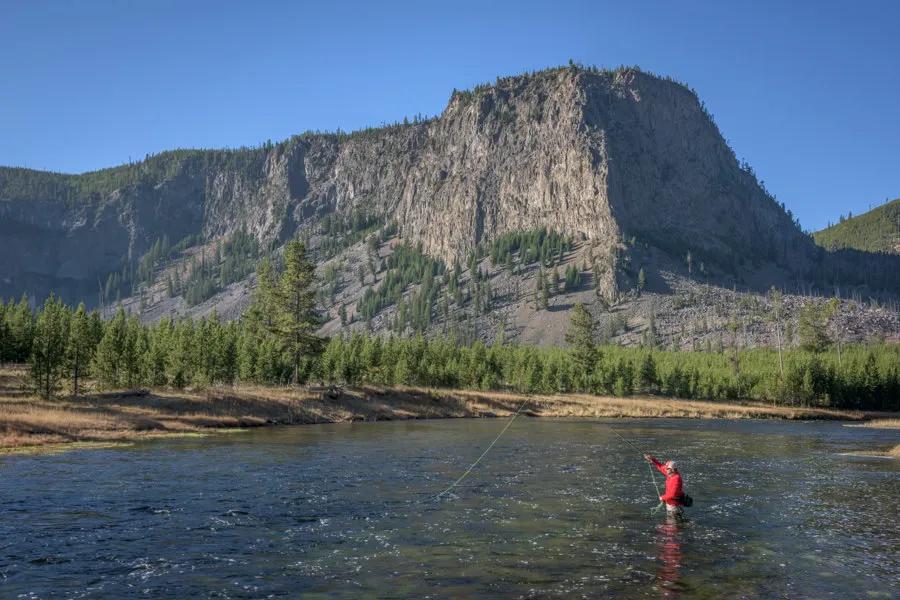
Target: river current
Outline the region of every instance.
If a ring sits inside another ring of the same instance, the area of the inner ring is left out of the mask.
[[[838,423],[680,420],[568,421],[520,417],[462,485],[435,501],[433,496],[461,474],[505,425],[505,420],[477,419],[324,425],[263,429],[228,435],[145,442],[122,448],[82,450],[55,455],[0,457],[0,598],[609,598],[900,598],[900,461],[843,454],[898,444],[898,432],[842,426]],[[677,459],[694,503],[681,520],[650,512],[657,503],[650,472],[637,453],[611,432],[608,425],[661,459]]]

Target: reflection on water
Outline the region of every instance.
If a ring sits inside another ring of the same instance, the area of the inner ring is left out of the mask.
[[[679,522],[651,512],[657,497],[643,460],[599,423],[518,419],[476,471],[461,486],[437,502],[422,502],[455,479],[505,423],[489,419],[316,426],[261,430],[235,436],[151,442],[126,449],[91,450],[46,457],[0,458],[0,598],[357,598],[361,597],[598,598],[890,598],[899,596],[900,562],[896,551],[900,537],[900,463],[840,455],[843,451],[896,444],[897,433],[812,423],[617,420],[615,426],[649,452],[677,459],[695,504]]]
[[[679,586],[683,557],[680,536],[680,528],[683,518],[675,514],[667,514],[664,522],[657,526],[657,536],[656,541],[658,566],[656,582],[661,592],[661,597],[666,599],[678,597],[680,590]]]

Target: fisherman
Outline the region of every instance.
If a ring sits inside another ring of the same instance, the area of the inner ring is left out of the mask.
[[[664,463],[662,463],[649,454],[644,454],[644,458],[655,466],[666,478],[665,487],[665,494],[658,499],[666,505],[667,514],[672,515],[678,515],[682,513],[681,506],[685,505],[685,495],[683,489],[682,478],[673,460],[669,460]]]

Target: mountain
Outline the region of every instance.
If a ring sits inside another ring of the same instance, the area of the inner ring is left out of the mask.
[[[843,218],[839,222],[813,234],[813,238],[818,245],[829,250],[848,248],[868,252],[900,254],[900,199],[895,199],[860,215]]]
[[[66,300],[125,305],[149,319],[171,314],[203,314],[212,310],[235,317],[248,302],[253,262],[296,234],[307,240],[323,276],[322,305],[332,319],[324,330],[367,327],[377,330],[450,330],[464,336],[493,336],[500,330],[526,341],[559,343],[573,302],[584,302],[623,326],[609,326],[613,336],[655,335],[670,302],[697,307],[697,289],[764,291],[773,285],[809,293],[839,287],[866,296],[897,293],[899,269],[870,254],[825,252],[800,230],[791,214],[762,188],[749,166],[740,164],[696,94],[682,84],[628,67],[609,71],[571,66],[506,78],[466,91],[454,91],[441,116],[346,134],[306,133],[280,143],[233,150],[178,150],[147,157],[144,161],[76,176],[10,168],[0,169],[0,230],[6,251],[0,259],[0,296],[61,294]],[[716,332],[725,321],[717,317],[703,331]],[[616,316],[610,308],[624,304],[630,312]]]

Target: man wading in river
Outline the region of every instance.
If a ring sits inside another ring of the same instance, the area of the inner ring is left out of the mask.
[[[685,505],[685,496],[683,489],[682,478],[676,467],[675,462],[671,460],[662,463],[650,455],[645,453],[644,458],[653,464],[665,477],[665,494],[658,499],[666,505],[667,514],[674,515],[682,514],[681,506]]]

